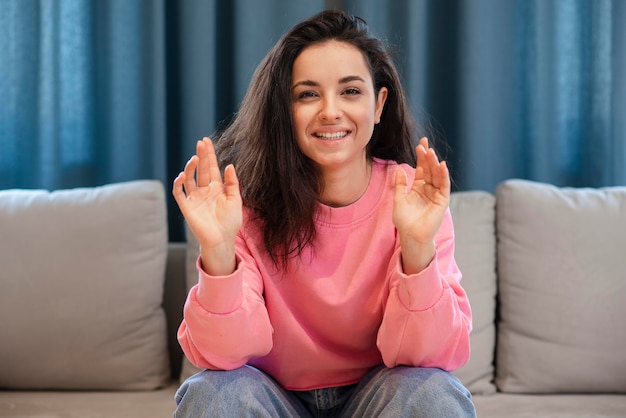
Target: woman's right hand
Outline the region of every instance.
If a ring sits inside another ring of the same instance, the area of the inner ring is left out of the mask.
[[[173,183],[173,195],[188,225],[200,244],[202,266],[206,273],[216,276],[228,275],[236,269],[235,253],[234,249],[236,235],[242,224],[242,201],[239,185],[234,166],[230,165],[225,168],[223,182],[213,145],[210,137],[197,142],[196,153],[187,163],[183,172],[179,173]]]

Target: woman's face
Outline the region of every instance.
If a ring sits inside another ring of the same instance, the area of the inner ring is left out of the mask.
[[[362,168],[366,158],[366,147],[372,135],[375,124],[379,122],[382,111],[387,95],[387,89],[382,87],[376,97],[373,81],[365,57],[358,48],[348,43],[333,40],[309,46],[303,50],[294,62],[292,71],[293,121],[296,139],[299,147],[304,154],[316,163],[323,173],[333,170],[355,168],[355,173],[360,173],[357,169]]]

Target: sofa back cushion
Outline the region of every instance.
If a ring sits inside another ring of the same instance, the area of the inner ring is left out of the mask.
[[[97,187],[50,192],[42,190],[0,190],[0,387],[15,389],[72,389],[99,390],[152,389],[167,383],[169,372],[165,319],[162,307],[165,264],[167,253],[167,233],[165,195],[161,183],[154,181],[136,181]]]
[[[450,207],[455,229],[455,258],[462,273],[462,285],[467,293],[472,309],[473,329],[470,335],[471,355],[469,362],[454,373],[473,394],[486,394],[496,392],[493,382],[494,372],[496,295],[496,270],[495,197],[487,192],[470,191],[452,193]]]
[[[498,263],[500,307],[499,311],[496,385],[501,391],[546,393],[563,392],[626,392],[626,302],[626,187],[590,189],[558,188],[550,185],[520,180],[510,180],[501,184],[496,191],[497,205]]]

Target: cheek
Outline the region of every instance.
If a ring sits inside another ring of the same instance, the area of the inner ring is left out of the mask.
[[[359,125],[363,127],[372,128],[376,123],[377,118],[374,107],[370,109],[363,109],[362,111],[355,115],[355,119],[358,120]]]
[[[307,127],[309,126],[311,120],[310,115],[303,109],[298,107],[293,109],[292,115],[293,119],[293,124],[295,132],[297,136],[305,135]]]
[[[308,125],[308,121],[305,116],[304,112],[303,112],[298,109],[294,108],[292,112],[292,123],[294,132],[294,136],[298,145],[302,150],[302,146],[306,137],[306,130]]]

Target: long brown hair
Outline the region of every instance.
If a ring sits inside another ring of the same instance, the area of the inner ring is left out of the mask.
[[[417,137],[417,125],[410,110],[398,73],[383,41],[370,32],[364,20],[341,11],[328,10],[320,13],[296,25],[282,37],[261,62],[253,75],[249,88],[233,121],[224,131],[214,136],[221,168],[230,163],[235,165],[240,183],[244,204],[253,211],[260,223],[265,247],[275,264],[285,266],[290,257],[299,255],[306,246],[314,244],[316,230],[315,219],[317,204],[323,186],[315,166],[299,149],[294,136],[292,120],[292,69],[294,61],[305,48],[313,44],[331,40],[350,43],[362,51],[370,68],[377,95],[383,85],[389,91],[380,122],[375,127],[366,151],[369,158],[375,157],[415,166],[416,159],[414,147]]]

